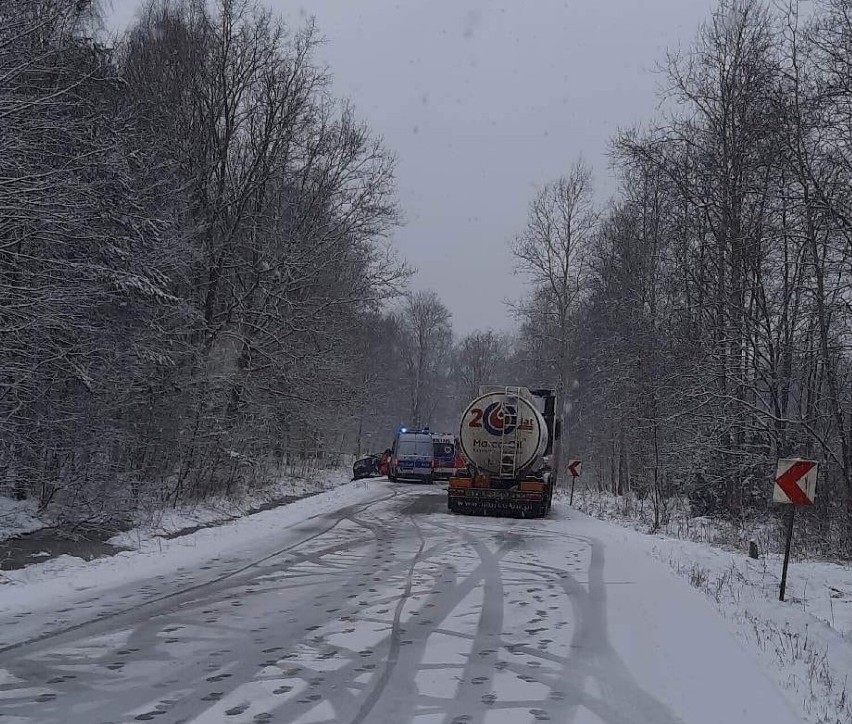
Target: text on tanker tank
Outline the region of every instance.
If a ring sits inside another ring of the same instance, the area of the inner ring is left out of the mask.
[[[494,450],[507,449],[513,449],[517,448],[518,451],[523,451],[524,447],[524,442],[522,439],[501,441],[490,440],[474,439],[472,444],[474,448],[481,448]]]

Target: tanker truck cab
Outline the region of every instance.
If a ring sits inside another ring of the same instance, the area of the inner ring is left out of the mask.
[[[432,436],[428,429],[420,430],[410,430],[402,427],[395,436],[389,463],[388,478],[393,482],[400,480],[414,480],[422,482],[432,482],[433,454],[433,445]]]
[[[516,386],[484,386],[477,397],[468,404],[461,418],[458,441],[462,454],[469,464],[466,471],[457,473],[450,479],[448,489],[448,507],[451,512],[476,514],[509,515],[524,517],[543,517],[549,512],[556,480],[551,464],[560,436],[560,421],[556,415],[556,392],[549,388],[532,390]]]

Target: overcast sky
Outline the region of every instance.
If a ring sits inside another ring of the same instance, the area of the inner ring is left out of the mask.
[[[654,117],[660,78],[652,71],[667,49],[689,45],[699,24],[716,4],[710,0],[315,0],[299,3],[288,0],[266,0],[268,6],[297,22],[312,14],[327,41],[319,55],[334,73],[336,94],[350,98],[359,112],[398,157],[398,186],[406,223],[394,238],[402,255],[418,270],[412,286],[435,290],[453,314],[455,331],[461,335],[476,329],[510,330],[514,325],[502,300],[519,298],[525,294],[523,278],[516,275],[508,243],[524,225],[527,206],[537,186],[566,171],[579,156],[594,168],[597,193],[602,202],[616,190],[608,168],[608,141],[617,130]],[[139,5],[138,0],[112,0],[112,21],[118,29],[129,23]]]

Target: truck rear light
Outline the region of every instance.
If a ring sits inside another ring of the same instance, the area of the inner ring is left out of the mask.
[[[542,492],[546,486],[543,482],[533,481],[524,481],[520,483],[519,488],[520,491],[531,491]]]
[[[449,486],[452,488],[469,488],[471,485],[471,478],[449,478]]]

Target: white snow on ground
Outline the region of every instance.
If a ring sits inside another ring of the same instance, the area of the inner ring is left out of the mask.
[[[117,542],[134,544],[135,549],[87,562],[67,555],[12,571],[0,572],[0,616],[49,610],[64,598],[73,599],[85,593],[93,595],[101,589],[118,587],[158,576],[166,578],[182,573],[182,584],[193,583],[192,577],[203,579],[201,565],[211,560],[236,559],[253,551],[283,528],[363,499],[368,484],[359,480],[280,507],[237,519],[226,524],[202,529],[187,535],[169,539],[156,536],[163,526],[135,530],[117,537]],[[189,513],[170,519],[175,524],[194,520]],[[339,482],[341,475],[335,475],[328,483]],[[97,611],[90,609],[88,619]]]
[[[40,529],[48,524],[40,519],[37,515],[37,504],[35,500],[18,501],[4,496],[0,496],[0,541],[12,537]]]
[[[635,544],[668,565],[679,575],[708,596],[734,632],[785,691],[806,720],[814,723],[849,724],[852,720],[852,567],[828,562],[792,560],[789,568],[785,603],[778,600],[783,557],[777,554],[766,554],[756,561],[744,553],[700,542],[679,539],[663,534],[637,534]],[[620,515],[606,515],[619,507],[618,501],[611,497],[583,507],[629,528],[636,528],[636,521]],[[711,521],[703,520],[696,522],[708,540],[716,538]],[[696,528],[681,521],[669,526],[669,530],[682,529],[694,533]]]
[[[349,484],[311,498],[173,540],[143,540],[140,550],[87,563],[70,560],[35,565],[0,590],[0,620],[15,624],[0,629],[0,647],[108,613],[116,615],[94,626],[6,652],[3,667],[20,680],[0,695],[21,722],[89,722],[96,711],[100,720],[129,721],[167,711],[193,722],[251,721],[389,723],[479,720],[487,724],[569,720],[577,724],[755,724],[793,724],[800,719],[778,688],[778,669],[738,643],[707,597],[648,555],[660,540],[584,516],[558,502],[547,521],[469,517],[448,515],[440,489],[370,481]]]
[[[753,560],[741,553],[734,553],[687,541],[655,537],[649,551],[709,596],[737,634],[757,655],[810,722],[852,722],[852,568],[817,562],[792,562],[788,573],[786,603],[778,600],[782,560],[778,555],[765,556],[762,560]]]

